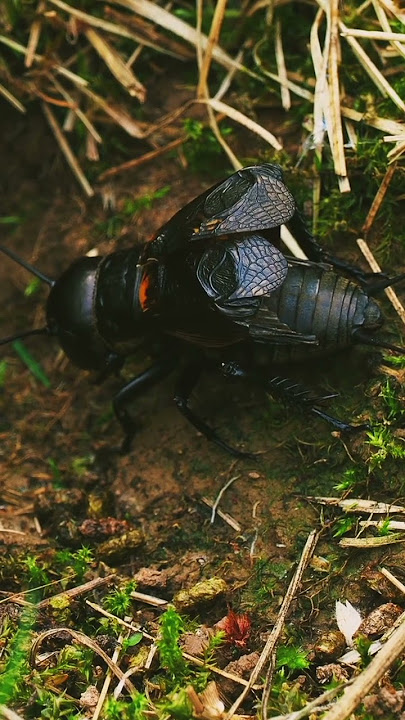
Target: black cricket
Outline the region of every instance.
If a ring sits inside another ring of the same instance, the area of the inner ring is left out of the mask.
[[[279,166],[267,163],[242,169],[198,196],[172,217],[147,244],[99,257],[79,257],[55,282],[1,244],[0,250],[51,287],[46,307],[47,326],[2,339],[0,345],[35,333],[55,336],[68,357],[80,368],[97,371],[99,382],[121,369],[127,357],[142,348],[153,360],[149,368],[122,387],[113,400],[114,411],[125,432],[123,449],[128,450],[137,427],[127,408],[128,403],[174,370],[179,370],[174,399],[179,410],[205,436],[235,456],[250,455],[228,444],[190,408],[189,398],[202,372],[213,365],[225,376],[251,379],[272,395],[301,406],[343,432],[360,428],[326,414],[319,405],[336,394],[318,396],[303,386],[274,373],[275,366],[334,353],[356,344],[374,345],[405,353],[405,349],[382,341],[374,334],[383,324],[382,312],[372,296],[405,277],[388,278],[382,274],[369,274],[324,251],[305,227]],[[303,262],[281,251],[280,225],[287,224],[309,259]]]

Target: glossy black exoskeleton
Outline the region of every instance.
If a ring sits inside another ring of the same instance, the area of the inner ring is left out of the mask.
[[[18,337],[39,333],[55,336],[68,357],[79,367],[97,371],[100,379],[121,368],[126,358],[141,347],[152,357],[151,366],[121,389],[113,400],[114,410],[124,429],[127,449],[136,429],[127,408],[128,402],[175,369],[180,368],[174,402],[196,428],[223,448],[236,455],[245,454],[224,442],[189,406],[189,397],[207,363],[207,349],[212,363],[226,376],[250,378],[259,383],[270,393],[302,405],[340,430],[350,430],[354,427],[327,414],[318,406],[330,396],[317,396],[301,386],[269,371],[278,364],[336,352],[359,342],[402,350],[376,339],[374,332],[384,323],[379,307],[371,296],[396,281],[380,275],[371,276],[324,251],[305,228],[292,196],[284,183],[280,166],[264,164],[240,170],[200,195],[171,218],[148,244],[100,257],[82,257],[75,262],[54,282],[7,248],[0,246],[0,250],[51,285],[46,308],[46,328],[22,333]],[[287,223],[309,259],[298,260],[285,254],[281,249],[280,226]],[[256,359],[259,348],[266,361],[259,365]]]

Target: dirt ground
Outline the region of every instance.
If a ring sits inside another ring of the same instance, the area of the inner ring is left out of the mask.
[[[143,567],[175,568],[175,576],[165,596],[204,577],[220,575],[232,590],[226,600],[236,607],[251,609],[250,583],[257,575],[258,560],[282,569],[274,582],[274,593],[261,609],[268,620],[275,617],[291,569],[309,532],[319,525],[320,510],[305,497],[315,495],[331,495],[347,469],[362,463],[364,437],[352,445],[335,436],[323,422],[297,414],[249,386],[230,383],[214,375],[206,375],[193,396],[193,405],[234,444],[257,453],[257,460],[234,460],[195,431],[177,411],[172,400],[174,377],[169,377],[141,398],[133,409],[141,424],[130,454],[120,455],[121,431],[111,411],[111,398],[123,382],[115,377],[99,386],[65,359],[54,341],[35,336],[24,343],[51,381],[49,389],[36,379],[10,346],[1,347],[1,358],[7,361],[5,380],[1,388],[0,509],[0,548],[4,558],[26,550],[43,557],[60,547],[76,547],[98,541],[84,534],[82,523],[90,518],[113,517],[143,531],[144,545],[109,564],[130,578]],[[38,107],[24,118],[2,104],[1,122],[2,169],[0,174],[1,216],[19,216],[22,222],[2,226],[2,242],[55,278],[71,261],[97,245],[101,254],[145,240],[176,211],[218,178],[198,176],[182,165],[181,155],[162,157],[135,171],[96,188],[95,198],[86,201],[60,154]],[[340,559],[348,574],[347,584],[335,577],[335,589],[331,595],[320,574],[307,585],[308,595],[299,610],[301,629],[306,628],[308,642],[321,629],[333,623],[333,601],[346,584],[346,597],[357,598],[368,611],[376,598],[358,590],[357,567],[374,566],[383,556],[376,553],[367,559],[348,556]],[[0,324],[2,336],[42,324],[47,287],[28,298],[23,293],[31,277],[8,258],[0,257]],[[333,406],[337,415],[359,419],[372,401],[367,395],[374,378],[373,352],[355,352],[351,370],[342,373],[342,358],[316,372],[319,387],[337,389],[342,393]],[[119,212],[125,199],[141,197],[170,184],[170,192],[120,225],[117,238],[107,238],[103,229],[117,210],[103,209],[103,198],[112,197]],[[213,502],[225,482],[237,477],[224,495],[219,507],[240,525],[237,530],[218,517],[210,524],[211,511],[204,499]],[[22,589],[9,575],[0,588],[5,593]],[[337,549],[325,539],[316,554],[331,556]],[[131,361],[123,372],[127,378],[137,370]],[[313,375],[313,368],[301,368],[304,381]],[[378,486],[369,488],[372,499],[380,499]],[[291,146],[294,142],[290,127],[284,133]],[[278,116],[273,131],[283,134]],[[401,565],[400,552],[391,562]],[[160,110],[168,110],[163,97]]]

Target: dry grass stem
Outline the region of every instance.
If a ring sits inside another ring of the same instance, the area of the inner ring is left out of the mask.
[[[396,121],[376,116],[372,116],[367,113],[363,113],[342,105],[341,110],[343,116],[355,122],[364,123],[376,129],[393,135],[404,132],[404,125]]]
[[[42,24],[42,20],[38,17],[31,24],[30,32],[27,47],[27,53],[25,57],[25,65],[28,69],[32,65],[39,40],[41,32]],[[44,10],[46,6],[44,0],[39,0],[36,12],[37,17],[40,16]]]
[[[72,111],[83,124],[97,143],[102,143],[102,139],[100,135],[94,126],[84,113],[78,106],[71,94],[63,87],[55,77],[51,76],[50,77],[55,87],[58,91],[72,107]]]
[[[212,508],[212,511],[210,520],[210,524],[213,524],[215,521],[215,517],[217,509],[222,498],[227,489],[237,480],[240,478],[240,475],[236,475],[229,479],[223,486],[218,493]]]
[[[110,168],[99,176],[98,180],[103,181],[108,178],[118,174],[138,167],[151,161],[165,153],[175,149],[185,143],[187,139],[186,137],[180,137],[164,146],[151,151],[137,158],[125,162],[117,166]]]
[[[139,122],[135,120],[123,109],[106,101],[106,100],[86,87],[78,86],[78,89],[90,99],[98,106],[132,137],[139,138],[145,138],[145,124]]]
[[[6,88],[1,84],[0,85],[0,94],[12,105],[19,111],[22,113],[26,113],[26,109],[22,103]]]
[[[350,685],[354,681],[350,680],[348,682],[328,690],[323,693],[300,710],[285,714],[271,717],[271,720],[302,720],[310,715],[314,712],[320,712],[322,706],[330,702],[337,694]]]
[[[168,601],[153,595],[143,593],[136,591],[131,591],[131,597],[138,601],[152,606],[161,608],[167,605]]]
[[[405,622],[402,623],[391,636],[382,648],[362,673],[356,677],[352,684],[329,712],[324,716],[323,720],[347,720],[370,691],[375,686],[397,659],[405,651]]]
[[[372,549],[402,542],[405,542],[405,535],[402,533],[393,533],[388,536],[381,536],[365,538],[358,537],[354,538],[347,537],[343,538],[339,541],[339,546],[346,548],[352,547],[360,549]]]
[[[215,112],[223,113],[232,120],[240,124],[251,131],[255,133],[277,150],[281,150],[282,146],[272,133],[268,131],[260,125],[236,109],[224,103],[213,98],[210,98],[206,100],[201,100],[198,102],[209,104]]]
[[[113,677],[110,667],[107,672],[101,689],[96,707],[92,716],[92,720],[98,720],[101,712]],[[122,633],[118,638],[117,643],[113,655],[111,659],[114,664],[117,665],[120,653],[122,649],[122,644],[124,637]],[[129,676],[123,674],[120,681],[123,686]]]
[[[173,14],[162,8],[149,0],[110,0],[110,2],[120,5],[150,20],[166,30],[180,37],[186,42],[196,47],[199,40],[197,30]],[[219,46],[213,46],[212,53],[212,58],[227,69],[235,68],[255,77],[260,80],[263,79],[250,71],[242,65],[240,65]],[[206,35],[201,34],[201,47],[206,51],[208,44],[208,39]]]
[[[323,505],[340,507],[342,509],[346,512],[350,512],[372,514],[381,514],[388,515],[405,513],[405,506],[393,505],[370,500],[360,499],[342,499],[335,497],[307,496],[306,499],[317,503]]]
[[[281,80],[281,99],[284,110],[288,111],[291,107],[291,98],[289,89],[286,84],[287,79],[287,73],[285,59],[282,42],[281,21],[276,19],[275,26],[275,53],[278,75]]]
[[[405,585],[397,578],[387,569],[383,567],[382,566],[379,570],[391,583],[405,595]],[[390,522],[390,526],[394,526],[394,522]]]
[[[394,40],[402,42],[405,41],[405,33],[398,33],[390,31],[373,31],[350,28],[345,26],[345,30],[341,30],[340,34],[344,37],[352,36],[353,37],[358,37],[372,40],[372,39],[376,40],[389,41]]]
[[[70,14],[72,16],[82,21],[84,25],[98,28],[106,32],[137,41],[139,41],[139,36],[130,31],[128,28],[122,25],[110,22],[91,14],[86,13],[67,3],[63,2],[63,0],[47,0],[49,2]]]
[[[83,633],[67,627],[57,627],[41,632],[35,639],[31,647],[29,660],[31,667],[35,669],[37,654],[42,643],[48,638],[61,633],[67,633],[73,640],[79,644],[89,648],[99,655],[108,666],[114,675],[120,680],[123,678],[123,673],[119,667],[110,658],[94,640]],[[126,678],[125,685],[130,694],[136,692],[134,685]]]
[[[350,192],[350,184],[347,175],[346,163],[344,151],[344,145],[341,112],[340,93],[338,69],[340,60],[339,27],[339,0],[331,0],[328,9],[330,13],[330,42],[328,67],[329,83],[329,87],[331,102],[331,127],[328,131],[329,140],[331,148],[335,172],[338,177],[339,188],[341,192]]]
[[[105,577],[96,578],[88,582],[61,592],[45,599],[38,603],[36,607],[43,609],[52,604],[57,598],[68,598],[72,600],[84,594],[109,584],[115,580],[116,576],[112,574]]]
[[[217,508],[216,513],[220,518],[237,532],[242,532],[242,528],[238,522],[230,515],[224,512],[219,508]],[[201,501],[208,507],[213,511],[214,505],[209,499],[205,497],[201,497]]]
[[[405,153],[405,140],[402,141],[397,143],[395,147],[388,153],[387,157],[389,158],[390,162],[395,162],[399,160],[401,156]]]
[[[55,71],[63,75],[75,84],[83,86],[87,86],[88,82],[83,78],[70,71],[62,65],[56,63],[54,66]],[[27,55],[28,51],[28,48],[6,36],[0,34],[0,43],[4,44],[20,54]],[[35,61],[40,62],[44,61],[48,64],[45,57],[34,53],[33,57]]]
[[[214,97],[215,100],[221,100],[223,96],[227,93],[231,85],[233,79],[236,72],[236,68],[231,68],[227,73]],[[235,59],[236,62],[241,63],[243,58],[244,53],[242,48],[237,55]]]
[[[221,669],[211,664],[212,663],[208,664],[204,661],[185,652],[182,652],[183,657],[190,662],[199,667],[205,667],[215,674],[233,681],[234,682],[245,687],[245,689],[248,685],[248,681],[239,676]],[[263,689],[261,685],[254,684],[250,689],[258,690]]]
[[[363,528],[372,527],[381,528],[385,528],[386,524],[384,520],[367,520],[359,522],[359,526]],[[397,521],[389,520],[389,530],[405,530],[405,522],[401,521]]]
[[[145,101],[146,90],[130,69],[124,62],[121,56],[115,48],[111,45],[95,30],[91,28],[86,28],[84,32],[87,38],[117,80],[128,92],[132,96],[137,98],[141,103]]]
[[[155,638],[139,627],[134,625],[133,623],[128,622],[109,612],[104,609],[99,605],[88,600],[86,600],[86,604],[94,610],[100,614],[129,629],[136,633],[140,632],[147,640],[155,641]]]
[[[205,97],[207,93],[208,77],[210,67],[212,60],[214,48],[218,46],[219,38],[222,25],[224,18],[227,0],[217,0],[215,7],[212,23],[200,69],[198,86],[197,91],[197,97],[200,98]],[[199,28],[198,35],[198,43],[201,48],[202,45],[202,34]]]
[[[7,528],[0,527],[0,533],[7,533],[21,535],[23,536],[27,534],[26,533],[15,529]]]
[[[365,240],[360,238],[356,240],[359,248],[369,264],[373,272],[381,272],[381,269]],[[387,287],[384,291],[404,324],[405,324],[405,309],[398,297],[396,293],[392,287]]]
[[[294,82],[289,79],[282,78],[278,75],[267,70],[264,66],[260,57],[259,52],[261,46],[265,44],[264,40],[257,43],[253,51],[254,59],[257,65],[265,76],[286,87],[298,96],[310,101],[313,102],[314,96],[312,92]]]
[[[290,231],[284,224],[280,228],[280,237],[283,242],[286,246],[291,254],[298,258],[303,260],[307,259],[307,257]]]
[[[71,149],[57,120],[49,105],[43,102],[42,105],[45,116],[49,124],[57,142],[74,174],[88,197],[92,197],[94,195],[94,191],[81,169],[79,164]]]
[[[6,719],[7,720],[24,720],[21,715],[18,714],[14,711],[7,707],[3,705],[0,705],[0,716]]]
[[[383,201],[391,181],[396,170],[396,164],[394,163],[389,165],[383,179],[375,196],[362,229],[365,237],[366,237],[372,226]]]
[[[399,6],[399,2],[398,4],[392,0],[378,0],[379,4],[386,10],[399,20],[403,24],[405,24],[405,13]]]
[[[386,79],[361,46],[354,37],[346,36],[346,40],[359,61],[377,88],[383,96],[388,96],[402,112],[405,112],[405,104],[398,94]],[[340,28],[345,30],[346,26],[340,21]]]
[[[273,654],[282,632],[291,603],[294,598],[300,584],[305,569],[313,553],[317,543],[319,535],[316,531],[312,531],[308,537],[299,562],[282,603],[277,620],[263,649],[258,662],[251,674],[248,683],[246,687],[233,704],[226,716],[223,720],[231,720],[232,716],[236,711],[247,696],[250,690],[261,674],[263,669]],[[263,706],[263,714],[266,718],[266,711],[264,703]]]
[[[211,129],[218,142],[221,146],[226,154],[234,170],[240,170],[243,166],[221,134],[214,112],[211,102],[217,102],[221,103],[221,101],[210,100],[212,99],[208,97],[204,100],[199,101],[207,103],[207,112]]]
[[[86,604],[94,610],[102,615],[135,632],[141,632],[145,638],[155,643],[156,639],[151,635],[142,629],[112,614],[105,610],[100,606],[86,599]],[[183,652],[182,654],[185,659],[200,667],[208,667],[211,672],[231,680],[238,684],[245,686],[247,685],[247,681],[238,676],[220,669],[213,665],[207,666],[203,660]],[[260,686],[254,684],[253,689],[260,689]],[[124,679],[124,675],[122,675],[122,680]]]

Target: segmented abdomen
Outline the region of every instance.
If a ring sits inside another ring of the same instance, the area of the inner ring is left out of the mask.
[[[312,346],[288,345],[274,347],[274,360],[278,361],[299,360],[311,354],[323,355],[348,346],[352,344],[352,330],[363,324],[365,311],[370,300],[362,289],[354,283],[319,264],[309,264],[292,261],[289,265],[287,277],[281,288],[266,301],[266,307],[274,311],[281,322],[297,332],[306,335],[315,335],[319,345]]]

